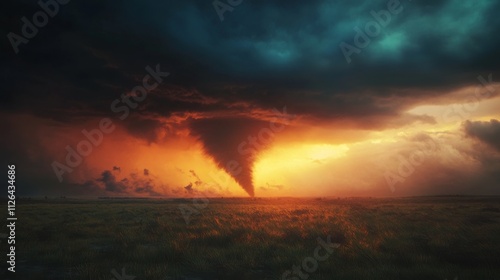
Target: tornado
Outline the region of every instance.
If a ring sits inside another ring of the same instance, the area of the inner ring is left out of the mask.
[[[247,142],[249,137],[257,136],[260,130],[269,126],[268,122],[249,118],[213,118],[207,119],[190,120],[190,125],[191,135],[196,137],[203,145],[204,152],[215,161],[218,167],[225,171],[252,197],[254,196],[253,173],[253,166],[256,159],[256,154],[265,147],[263,145],[253,146],[254,153],[240,153],[239,148],[242,143]]]

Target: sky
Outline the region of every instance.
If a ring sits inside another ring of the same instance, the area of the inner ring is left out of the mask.
[[[500,2],[483,0],[278,1],[248,0],[194,1],[150,1],[70,0],[34,1],[7,1],[2,13],[1,114],[0,160],[3,166],[14,164],[16,168],[16,193],[26,196],[72,196],[209,197],[354,196],[475,195],[500,195],[500,41]]]

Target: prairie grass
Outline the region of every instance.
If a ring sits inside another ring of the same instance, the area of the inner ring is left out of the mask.
[[[282,279],[282,274],[313,254],[319,236],[325,240],[330,234],[332,242],[340,244],[327,260],[320,262],[316,271],[308,274],[308,279],[420,279],[500,279],[500,199],[495,197],[429,197],[425,198],[373,199],[328,199],[284,198],[262,199],[225,198],[211,199],[208,205],[186,223],[179,209],[180,205],[191,204],[189,200],[20,200],[17,207],[16,248],[16,279],[113,279],[112,268],[120,273],[124,266],[127,275],[136,276],[135,280],[148,279],[156,280],[177,279]],[[7,251],[6,244],[2,242],[3,253]]]

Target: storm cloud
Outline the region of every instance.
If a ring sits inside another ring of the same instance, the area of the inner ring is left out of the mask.
[[[457,103],[451,92],[477,84],[477,75],[499,77],[500,21],[500,2],[464,0],[388,0],[347,2],[330,0],[273,2],[264,0],[244,1],[220,19],[211,1],[122,1],[69,1],[27,44],[21,43],[17,55],[6,35],[3,40],[0,90],[3,94],[1,107],[4,131],[9,131],[9,137],[1,140],[1,160],[6,164],[14,159],[47,185],[54,185],[49,162],[72,141],[58,141],[48,144],[39,128],[32,125],[21,127],[35,118],[39,124],[51,128],[50,135],[55,138],[74,127],[84,126],[91,120],[109,117],[129,136],[152,145],[164,145],[171,138],[191,136],[201,141],[204,151],[218,166],[232,176],[250,196],[254,194],[253,169],[258,153],[268,146],[261,144],[252,148],[256,151],[243,155],[239,145],[269,126],[274,116],[273,110],[285,107],[299,119],[296,129],[320,126],[367,132],[402,128],[418,124],[435,125],[436,119],[430,116],[410,114],[406,111],[428,100],[439,100],[447,104]],[[112,101],[121,98],[142,82],[147,65],[159,65],[171,74],[125,119],[120,121],[110,107]],[[350,64],[339,46],[344,42],[353,45],[358,28],[364,30],[367,23],[376,20],[373,15],[387,8],[390,1],[401,9],[360,52],[352,55]],[[40,8],[35,0],[8,1],[2,12],[4,36],[11,32],[23,36],[23,17],[30,19]],[[465,123],[465,132],[470,136],[499,149],[498,121],[482,122],[472,120]],[[102,176],[92,181],[115,193],[127,189],[154,195],[153,187],[139,187],[115,177],[117,169],[96,171]],[[36,190],[36,180],[27,183],[30,192]],[[34,138],[28,137],[33,130],[37,132]]]
[[[467,121],[464,125],[467,134],[476,138],[490,145],[500,151],[500,123],[497,119],[493,119],[488,122],[474,121]]]

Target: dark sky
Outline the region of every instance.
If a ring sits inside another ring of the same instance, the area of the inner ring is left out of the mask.
[[[26,186],[22,194],[65,193],[52,170],[51,162],[64,158],[64,146],[77,142],[70,129],[86,127],[90,121],[111,118],[123,135],[143,141],[144,145],[167,144],[170,138],[190,137],[198,140],[206,154],[221,168],[228,171],[224,163],[233,158],[241,164],[243,177],[232,176],[249,193],[253,193],[252,169],[257,159],[236,154],[232,148],[275,116],[273,109],[292,111],[297,120],[282,142],[356,143],[372,137],[374,133],[397,129],[418,133],[412,129],[419,125],[437,125],[441,123],[434,115],[411,113],[412,109],[422,105],[446,105],[463,102],[461,92],[479,85],[478,76],[493,77],[490,87],[496,89],[500,62],[500,2],[463,0],[299,1],[277,1],[245,0],[233,7],[223,0],[216,6],[210,1],[143,1],[73,0],[57,5],[58,9],[33,36],[14,46],[12,36],[23,36],[23,16],[33,23],[33,15],[42,9],[36,1],[8,0],[2,10],[2,32],[1,101],[2,129],[8,136],[2,138],[0,152],[2,163],[15,162],[27,173],[20,180]],[[497,90],[483,97],[489,105],[483,115],[472,114],[459,118],[461,138],[492,149],[492,154],[499,152],[500,130],[494,108]],[[160,190],[149,185],[147,175],[140,171],[151,166],[140,166],[129,176],[121,179],[126,186],[107,188],[106,182],[118,181],[119,174],[110,166],[106,169],[95,168],[72,181],[82,195],[93,189],[126,190],[130,185],[136,193],[157,194]],[[147,66],[169,73],[122,121],[109,104],[140,84],[148,73]],[[487,159],[477,155],[480,167],[459,192],[471,193],[470,186],[476,183],[491,184],[479,193],[500,193],[491,183],[500,177],[499,159],[490,153]],[[311,127],[343,131],[341,138],[311,131]],[[453,167],[441,161],[444,177],[465,167]],[[190,181],[179,180],[178,186],[168,188],[182,190]],[[346,57],[341,45],[348,46],[352,52]],[[423,134],[434,129],[425,126]],[[453,184],[445,179],[440,185]],[[116,166],[127,165],[117,161]]]

